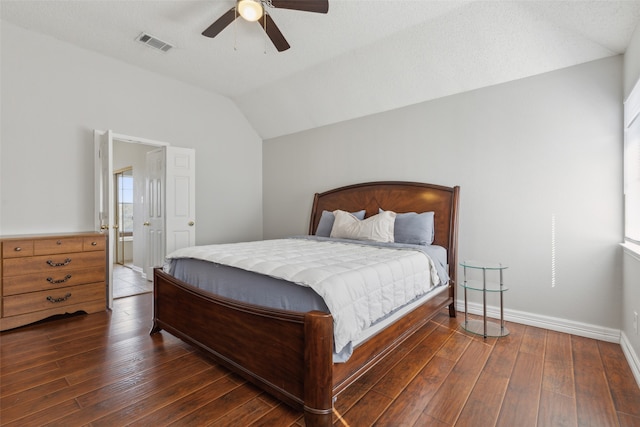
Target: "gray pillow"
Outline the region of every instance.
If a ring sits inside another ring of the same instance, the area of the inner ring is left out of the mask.
[[[394,226],[394,241],[397,243],[403,243],[421,245],[428,245],[432,244],[434,237],[434,212],[429,212],[419,213],[412,212],[408,213],[397,213]],[[384,210],[379,209],[380,213]]]
[[[329,211],[323,210],[315,235],[322,237],[330,237],[331,230],[332,230],[335,219],[333,212]],[[357,212],[352,212],[353,215],[360,220],[363,220],[366,212],[365,210],[361,210]]]

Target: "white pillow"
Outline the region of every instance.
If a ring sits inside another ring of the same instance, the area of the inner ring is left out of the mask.
[[[381,242],[394,242],[394,228],[396,213],[392,211],[386,211],[362,220],[358,220],[355,216],[348,212],[340,210],[334,211],[335,220],[331,232],[330,237],[335,238],[341,238],[359,240],[365,240]]]

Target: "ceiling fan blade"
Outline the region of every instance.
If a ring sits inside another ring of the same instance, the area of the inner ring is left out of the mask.
[[[327,13],[329,5],[328,4],[328,0],[272,0],[271,3],[274,8],[279,8],[296,10],[309,12],[322,13]]]
[[[290,46],[269,14],[264,14],[260,20],[260,24],[265,31],[268,36],[278,51],[281,52],[286,50],[290,48]],[[265,23],[265,18],[266,20],[266,26]]]
[[[234,6],[206,29],[202,33],[202,35],[212,38],[217,35],[231,23],[237,18],[235,8]]]

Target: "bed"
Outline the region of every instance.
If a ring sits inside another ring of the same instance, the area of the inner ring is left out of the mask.
[[[434,235],[432,245],[443,247],[446,251],[448,283],[431,297],[417,302],[374,334],[357,343],[346,361],[334,362],[334,318],[323,309],[304,312],[267,307],[213,294],[177,278],[160,268],[154,269],[154,308],[152,333],[164,330],[206,351],[217,361],[290,406],[303,411],[306,426],[327,426],[332,424],[333,403],[340,393],[421,327],[440,311],[448,307],[449,315],[455,317],[455,301],[457,253],[457,232],[459,187],[448,187],[423,183],[386,181],[357,184],[315,194],[310,218],[309,235],[315,235],[324,213],[339,210],[350,212],[365,210],[365,217],[370,218],[383,210],[401,213],[410,212],[433,212]]]

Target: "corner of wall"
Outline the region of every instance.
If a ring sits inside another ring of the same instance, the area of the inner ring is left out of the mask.
[[[636,382],[640,388],[640,360],[639,356],[635,352],[626,334],[622,331],[620,342],[623,352],[632,371],[636,381]]]
[[[640,24],[639,24],[632,35],[630,42],[624,55],[623,78],[623,99],[627,99],[634,87],[636,83],[640,78]]]

